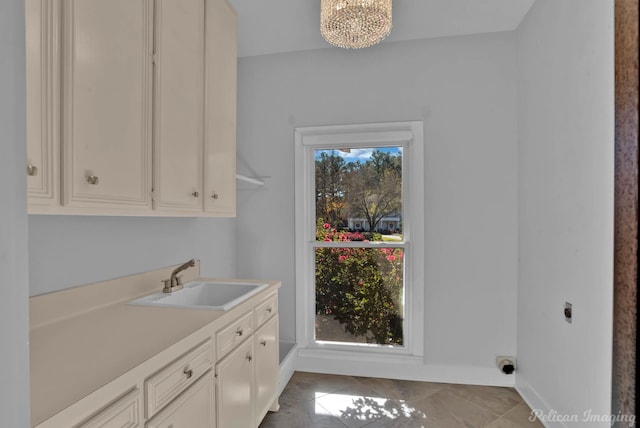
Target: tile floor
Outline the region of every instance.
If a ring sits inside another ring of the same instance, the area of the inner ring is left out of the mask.
[[[462,385],[344,376],[326,375],[296,372],[281,395],[279,412],[267,414],[260,428],[379,428],[432,428],[462,427],[467,428],[529,428],[544,427],[539,421],[529,421],[530,409],[513,388]]]

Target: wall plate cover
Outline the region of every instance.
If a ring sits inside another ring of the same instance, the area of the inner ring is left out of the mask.
[[[500,371],[508,375],[513,373],[516,369],[516,358],[512,356],[496,356],[496,364]]]
[[[565,322],[572,323],[572,304],[568,302],[565,302],[564,309]]]

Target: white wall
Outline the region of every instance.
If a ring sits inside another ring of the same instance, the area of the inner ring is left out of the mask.
[[[24,5],[22,0],[1,0],[0,6],[0,201],[0,270],[2,277],[0,288],[0,425],[8,427],[25,428],[29,426],[29,377],[28,318],[27,233],[26,196],[25,91]]]
[[[613,78],[613,0],[537,0],[518,30],[518,61],[519,215],[518,366],[517,387],[532,406],[563,415],[577,414],[581,420],[574,426],[585,426],[582,413],[591,409],[594,414],[607,415],[610,410],[612,322],[613,186],[614,169]],[[574,319],[572,325],[564,322],[563,309],[566,300],[573,304]],[[588,426],[610,426],[605,422]],[[548,426],[563,426],[552,422]]]
[[[516,113],[516,56],[514,32],[383,44],[362,51],[331,49],[243,58],[239,60],[238,168],[247,175],[268,176],[265,187],[239,192],[237,228],[238,272],[239,276],[276,278],[284,281],[280,299],[281,339],[295,340],[294,310],[294,127],[299,126],[415,120],[424,120],[426,156],[426,197],[425,366],[446,366],[483,372],[477,379],[461,379],[471,382],[491,382],[501,375],[495,368],[495,355],[514,355],[516,348],[516,282],[517,278]]]
[[[126,217],[63,216],[29,215],[29,266],[30,294],[35,295],[146,271],[184,262],[192,258],[201,259],[201,275],[216,277],[235,277],[235,219]]]

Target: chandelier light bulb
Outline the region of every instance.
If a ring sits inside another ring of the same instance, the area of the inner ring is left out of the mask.
[[[390,34],[392,26],[392,0],[321,0],[321,34],[328,43],[342,48],[353,49],[365,48],[379,43]]]

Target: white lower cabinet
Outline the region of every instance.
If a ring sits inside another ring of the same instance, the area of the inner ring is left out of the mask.
[[[215,390],[213,373],[210,372],[189,388],[145,425],[146,428],[216,428],[215,407]]]
[[[150,377],[145,381],[146,413],[147,419],[152,417],[180,394],[191,387],[203,374],[213,367],[214,361],[212,340],[209,339],[192,350],[182,356]]]
[[[213,323],[183,339],[183,344],[166,349],[161,359],[156,356],[37,425],[36,428],[222,428],[257,428],[269,410],[278,410],[277,398],[279,374],[277,291],[257,300],[254,304],[226,311],[224,323]]]
[[[141,405],[141,394],[139,389],[135,389],[113,403],[93,416],[87,421],[76,426],[79,428],[132,428],[141,427],[140,411]]]
[[[253,358],[253,340],[247,340],[229,354],[217,364],[216,369],[218,389],[217,408],[218,426],[226,428],[245,428],[257,426],[254,417],[252,397],[252,386],[254,369]]]
[[[270,409],[274,408],[274,400],[277,398],[279,374],[278,331],[278,317],[273,317],[270,321],[257,330],[254,337],[255,354],[255,401],[256,425],[258,425]]]
[[[277,408],[277,392],[279,372],[278,335],[278,318],[276,314],[277,296],[269,296],[263,303],[256,306],[254,317],[257,327],[254,334],[246,339],[217,363],[216,372],[218,389],[217,398],[217,412],[218,428],[237,428],[258,427],[268,410]],[[234,331],[240,332],[235,325],[241,320],[237,320],[218,333],[225,333],[231,326]],[[271,315],[266,322],[263,316],[263,311]]]

